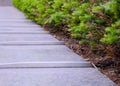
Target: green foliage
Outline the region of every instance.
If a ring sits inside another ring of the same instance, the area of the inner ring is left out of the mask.
[[[101,39],[102,42],[106,42],[111,44],[116,43],[120,43],[120,20],[118,20],[118,21],[111,25],[111,27],[107,27],[106,30],[107,34],[104,35],[104,38]]]
[[[91,21],[93,17],[93,16],[91,13],[90,15],[89,8],[91,8],[91,4],[89,3],[85,3],[79,6],[73,11],[72,16],[72,20],[71,21],[73,22],[69,23],[70,28],[69,31],[71,32],[73,37],[77,38],[81,38],[80,42],[81,40],[83,44],[83,40],[84,42],[88,42],[87,39],[87,35],[89,32],[90,31],[91,31],[90,27],[86,24],[90,22],[91,22]]]
[[[105,32],[104,36],[100,41],[104,43],[113,44],[114,44],[118,43],[116,44],[120,43],[120,1],[118,0],[110,0],[110,1],[104,4],[93,8],[94,11],[100,11],[105,15],[109,17],[109,20],[105,22],[107,22],[111,23],[107,26],[109,27],[105,27]]]
[[[71,35],[72,36],[80,39],[80,44],[85,43],[87,43],[91,45],[92,47],[96,45],[97,44],[102,43],[113,44],[120,43],[120,1],[118,0],[77,0],[13,0],[13,4],[22,11],[25,12],[26,16],[31,19],[35,21],[39,24],[42,25],[46,25],[59,28],[59,27],[63,27],[62,30],[65,26],[65,31],[67,27],[67,30]]]

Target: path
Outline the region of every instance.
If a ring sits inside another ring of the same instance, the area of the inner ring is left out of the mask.
[[[25,17],[22,13],[13,7],[11,6],[7,6],[3,7],[0,7],[0,86],[116,86],[112,81],[102,74],[96,69],[88,62],[84,61],[81,57],[76,54],[71,50],[64,45],[64,43],[58,40],[51,36],[48,32],[43,29],[38,25],[27,19]]]

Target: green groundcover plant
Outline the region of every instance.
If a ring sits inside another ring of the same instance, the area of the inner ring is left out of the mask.
[[[47,25],[45,26],[56,27],[53,29],[56,29],[62,27],[63,31],[67,29],[67,30],[71,35],[72,37],[77,38],[79,39],[79,43],[82,44],[86,43],[89,44],[93,49],[98,44],[102,44],[102,45],[106,44],[108,45],[112,45],[117,46],[115,45],[120,45],[120,0],[13,0],[13,4],[18,8],[25,13],[27,17],[35,21],[39,24],[43,26]]]

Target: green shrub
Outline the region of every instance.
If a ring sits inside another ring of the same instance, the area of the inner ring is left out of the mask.
[[[118,45],[120,42],[120,1],[118,0],[77,0],[13,0],[13,4],[22,11],[25,12],[26,16],[31,19],[35,21],[39,24],[44,26],[45,25],[58,28],[61,26],[64,32],[64,26],[66,31],[66,27],[67,29],[71,35],[72,37],[79,38],[81,44],[86,43],[90,44],[93,47],[97,45],[98,44],[103,44],[101,43],[108,44],[113,44],[113,45],[117,43]]]

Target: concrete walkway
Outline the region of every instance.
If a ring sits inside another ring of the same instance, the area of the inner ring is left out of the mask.
[[[12,0],[0,0],[0,6],[12,6]]]
[[[92,66],[89,62],[84,61],[81,57],[76,54],[71,50],[64,45],[64,43],[51,36],[50,34],[38,25],[31,21],[25,18],[25,16],[19,11],[15,8],[11,6],[7,6],[5,7],[0,7],[0,86],[116,86],[112,81],[105,76]]]

